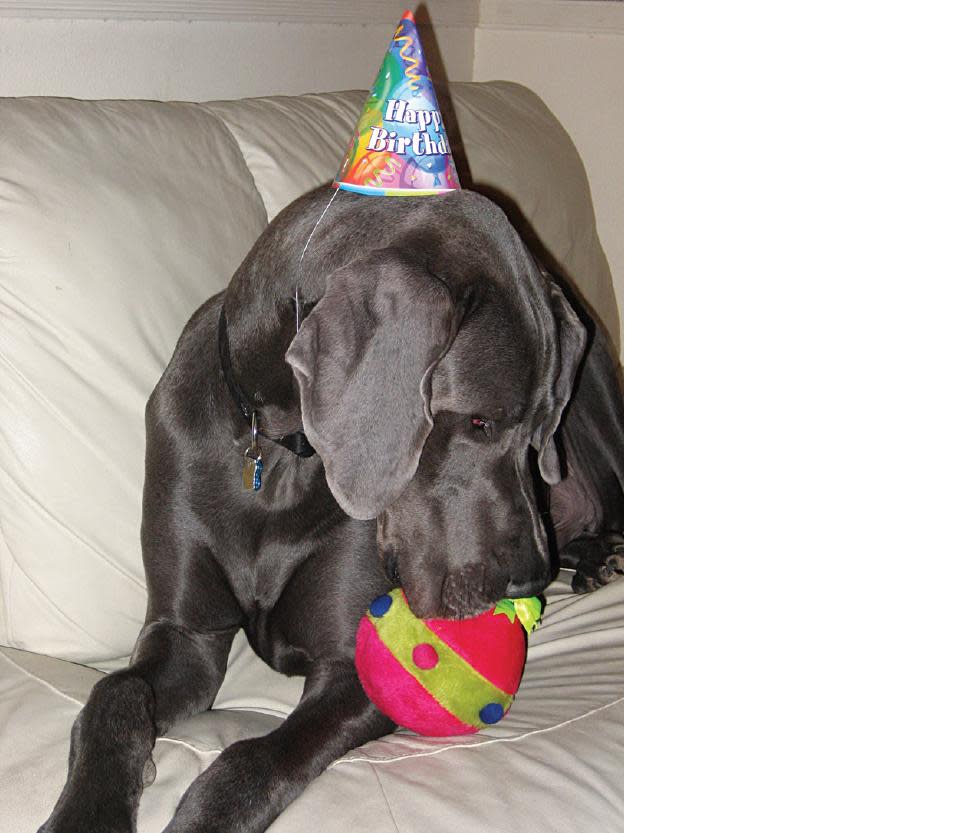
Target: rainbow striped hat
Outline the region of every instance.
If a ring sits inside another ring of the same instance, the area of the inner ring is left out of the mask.
[[[345,156],[335,183],[339,188],[374,196],[411,196],[432,195],[460,190],[459,181],[431,79],[422,50],[419,36],[412,12],[407,10],[400,20],[354,132],[352,142]]]

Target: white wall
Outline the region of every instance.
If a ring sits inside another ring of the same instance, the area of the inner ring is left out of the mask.
[[[566,128],[583,159],[591,188],[601,242],[610,264],[620,315],[620,343],[623,347],[623,252],[624,146],[623,142],[624,78],[623,3],[602,0],[481,0],[475,43],[474,80],[508,79],[522,83],[538,94]]]
[[[259,4],[241,0],[225,3],[166,3],[167,15],[189,15],[198,19],[61,18],[11,16],[44,4],[0,0],[0,96],[51,95],[85,98],[134,98],[199,100],[368,88],[375,78],[390,35],[403,9],[399,2],[378,2],[326,4],[304,0],[283,5],[303,8],[300,17],[291,21],[252,16],[247,10],[262,5],[269,14],[270,2]],[[456,81],[472,79],[476,9],[465,3],[433,2],[433,30],[443,61],[428,53],[432,72]],[[75,15],[89,15],[109,3],[59,3]],[[201,16],[197,10],[214,4],[221,14]],[[128,3],[126,7],[148,6],[162,9],[165,3]],[[431,39],[424,35],[426,50]]]

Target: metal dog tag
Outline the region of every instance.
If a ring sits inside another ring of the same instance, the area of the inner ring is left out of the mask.
[[[258,429],[256,412],[253,412],[251,419],[251,443],[244,453],[242,480],[244,489],[250,491],[258,491],[262,484],[262,457],[258,441]]]
[[[243,486],[245,490],[252,491],[257,491],[261,488],[262,482],[262,463],[261,454],[259,448],[251,447],[245,450],[242,474]]]

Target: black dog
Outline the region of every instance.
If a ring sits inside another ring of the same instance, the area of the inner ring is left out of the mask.
[[[366,698],[353,667],[354,630],[370,600],[399,583],[420,617],[462,617],[478,613],[503,596],[533,596],[544,589],[560,562],[578,566],[578,586],[594,587],[622,565],[622,401],[612,361],[598,336],[584,354],[586,331],[559,289],[539,268],[502,213],[488,200],[470,191],[418,199],[376,199],[322,189],[298,199],[269,225],[225,290],[195,312],[147,406],[147,444],[142,543],[149,598],[147,616],[129,667],[99,681],[73,727],[67,784],[42,832],[107,833],[133,830],[142,787],[153,778],[152,745],[175,721],[210,707],[222,681],[233,637],[242,627],[256,653],[277,671],[307,677],[301,702],[279,729],[230,746],[188,789],[166,831],[262,831],[334,758],[395,728]],[[261,489],[243,490],[241,467],[253,478],[259,454]],[[251,443],[252,412],[259,420],[260,444]]]

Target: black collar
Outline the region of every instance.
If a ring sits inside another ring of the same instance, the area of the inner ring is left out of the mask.
[[[225,309],[222,305],[219,320],[219,333],[218,337],[220,362],[224,380],[233,398],[249,425],[255,412],[254,405],[241,388],[233,373],[228,337]],[[297,431],[278,438],[273,438],[261,433],[261,436],[288,449],[299,457],[308,458],[314,455],[315,451],[301,429]]]

